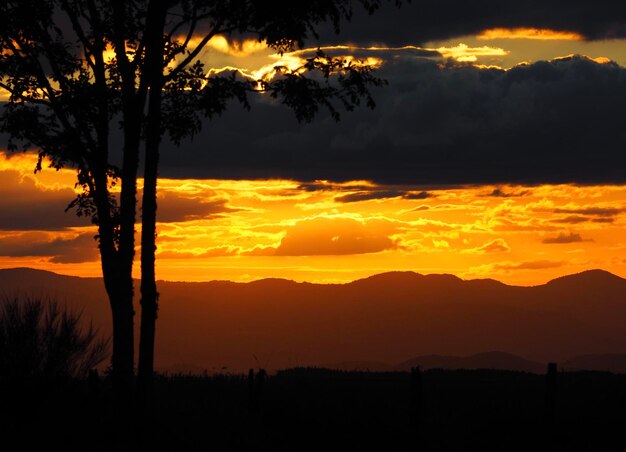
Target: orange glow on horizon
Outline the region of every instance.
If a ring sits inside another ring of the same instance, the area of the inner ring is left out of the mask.
[[[505,28],[495,28],[484,30],[475,37],[479,40],[512,39],[519,39],[540,40],[544,41],[555,40],[580,41],[584,39],[579,33],[566,31],[559,31],[547,29],[527,28],[515,28],[511,29]]]

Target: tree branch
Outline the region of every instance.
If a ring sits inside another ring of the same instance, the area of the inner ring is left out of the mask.
[[[72,24],[74,31],[81,42],[83,46],[85,57],[91,69],[95,72],[96,68],[96,63],[91,61],[91,57],[93,56],[95,61],[94,51],[93,46],[89,42],[83,29],[78,20],[76,12],[71,10],[71,8],[67,0],[62,0],[62,4],[63,8],[66,12],[68,17]]]
[[[42,91],[47,92],[46,96],[49,101],[49,106],[62,126],[68,133],[71,136],[79,137],[81,135],[71,123],[67,116],[64,112],[62,107],[59,106],[55,90],[51,85],[46,75],[43,67],[38,58],[29,51],[26,50],[26,56],[21,58],[27,58],[31,63],[35,73],[35,77],[41,87]],[[15,53],[19,53],[18,52],[14,45],[10,43],[11,50]],[[29,47],[18,43],[21,49],[27,49]],[[73,146],[82,147],[81,143],[73,143]],[[93,139],[90,135],[88,138]]]
[[[112,3],[114,22],[113,44],[114,46],[116,56],[122,77],[123,82],[126,90],[131,91],[134,89],[134,74],[133,67],[130,63],[126,51],[125,28],[124,24],[125,14],[125,4],[124,0],[114,0]],[[92,4],[94,2],[91,1],[88,3]]]
[[[24,95],[24,94],[16,92],[13,88],[3,82],[0,81],[0,88],[2,88],[9,92],[13,96],[15,96],[24,101],[35,104],[42,105],[49,107],[51,107],[51,103],[43,99],[39,99]]]
[[[178,73],[184,69],[190,62],[194,60],[210,40],[219,33],[226,33],[236,29],[233,27],[223,30],[219,30],[219,28],[222,24],[224,20],[220,19],[213,28],[202,40],[195,48],[192,52],[189,53],[186,58],[164,77],[166,82],[170,80]]]
[[[55,77],[59,84],[63,93],[70,93],[72,91],[68,83],[68,78],[62,71],[57,60],[57,56],[51,46],[52,37],[44,24],[38,24],[39,31],[41,34],[41,41],[43,45],[44,54],[48,61]],[[74,121],[77,126],[74,130],[78,129],[83,137],[89,144],[91,149],[96,149],[96,142],[91,133],[91,129],[82,116],[80,114],[76,115],[73,115]],[[68,124],[70,120],[66,117]]]

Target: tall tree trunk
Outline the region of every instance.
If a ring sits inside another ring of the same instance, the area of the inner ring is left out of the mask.
[[[100,247],[103,278],[109,300],[112,316],[113,344],[111,365],[114,390],[123,409],[132,401],[134,366],[133,288],[132,267],[134,243],[121,246],[117,242],[116,231],[117,221],[111,208],[109,197],[108,159],[109,153],[109,113],[105,66],[102,53],[104,49],[100,42],[104,42],[99,21],[95,19],[98,13],[90,3],[90,12],[94,18],[96,39],[95,66],[95,81],[98,92],[98,111],[99,115],[97,123],[98,147],[96,159],[91,165],[95,169],[94,180],[96,204],[98,210]],[[136,206],[137,157],[139,148],[139,132],[125,135],[125,155],[122,179],[122,203],[120,212],[123,217],[134,220],[131,226],[127,222],[120,224],[119,237],[128,235],[125,229],[131,228],[134,241],[134,221]]]
[[[134,336],[133,323],[134,311],[132,303],[133,297],[132,280],[124,275],[117,275],[109,280],[109,285],[114,287],[108,293],[111,305],[113,329],[112,380],[114,391],[118,399],[125,407],[132,402],[134,371]]]
[[[163,33],[167,8],[164,1],[153,1],[149,5],[146,28],[146,64],[145,68],[149,89],[144,176],[144,182],[142,206],[141,257],[141,321],[138,368],[138,389],[140,400],[144,404],[151,399],[153,384],[155,332],[158,307],[158,294],[155,274],[157,189],[159,150],[161,135],[161,106],[163,82],[163,54],[164,48]]]
[[[116,247],[115,232],[115,222],[111,215],[111,208],[107,186],[107,178],[105,173],[98,169],[97,162],[94,166],[96,170],[94,200],[97,209],[99,222],[98,227],[100,251],[103,279],[111,307],[113,332],[112,375],[114,390],[120,402],[128,401],[132,392],[134,355],[133,320],[133,287],[132,274],[124,269],[120,264],[120,253]]]
[[[134,364],[133,297],[133,286],[132,273],[128,266],[120,265],[121,261],[128,260],[128,256],[122,256],[120,250],[116,249],[115,228],[115,222],[111,216],[111,209],[108,198],[109,194],[106,187],[107,179],[103,171],[98,171],[97,188],[94,199],[98,210],[99,225],[98,230],[103,279],[110,304],[112,316],[113,338],[113,349],[111,365],[113,387],[119,401],[124,404],[132,399]]]
[[[109,272],[111,289],[107,288],[111,304],[113,319],[113,352],[112,367],[114,387],[118,397],[123,397],[129,405],[132,400],[134,373],[134,319],[132,270],[134,257],[137,192],[137,179],[142,122],[145,97],[143,93],[136,89],[135,71],[126,54],[126,34],[127,4],[122,0],[115,0],[111,3],[113,14],[113,43],[121,76],[122,111],[124,139],[123,151],[122,182],[120,198],[119,229],[117,240],[117,255],[112,268],[105,270],[105,262],[103,257],[103,274]]]
[[[142,207],[141,254],[141,319],[138,370],[138,387],[140,398],[145,400],[151,397],[154,363],[154,350],[156,323],[158,308],[158,293],[156,284],[155,267],[156,237],[156,217],[157,203],[156,198],[158,157],[158,136],[160,136],[160,130],[152,131],[151,121],[149,121],[146,140],[146,150]],[[149,111],[153,113],[153,104],[160,101],[154,98],[161,96],[151,92],[149,102]],[[150,137],[157,134],[156,146]]]

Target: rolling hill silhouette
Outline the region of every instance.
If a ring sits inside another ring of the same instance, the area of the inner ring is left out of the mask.
[[[593,270],[556,279],[544,285],[529,287],[509,286],[493,280],[462,280],[452,275],[424,275],[408,272],[384,273],[350,283],[325,285],[270,279],[246,283],[218,281],[200,283],[182,282],[159,282],[161,300],[157,330],[156,363],[161,368],[201,368],[237,371],[259,366],[271,369],[329,363],[403,363],[410,357],[436,355],[452,357],[477,355],[489,350],[501,350],[532,360],[525,363],[508,355],[491,356],[484,362],[509,363],[500,368],[525,369],[549,361],[565,362],[575,356],[610,354],[615,357],[626,351],[626,280],[601,270]],[[0,269],[0,293],[44,294],[53,296],[83,311],[86,319],[93,319],[105,332],[110,330],[109,309],[102,282],[99,278],[75,278],[32,269]],[[585,365],[593,367],[597,362],[607,371],[606,360],[586,357]]]

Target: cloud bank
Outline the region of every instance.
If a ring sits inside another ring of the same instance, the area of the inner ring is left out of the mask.
[[[348,41],[365,45],[370,44],[403,45],[420,43],[479,33],[487,29],[502,28],[534,28],[566,32],[574,32],[589,40],[613,39],[626,37],[626,3],[607,0],[592,1],[586,0],[536,0],[516,1],[484,0],[469,2],[461,0],[443,0],[435,2],[417,2],[405,3],[399,9],[390,4],[386,4],[374,14],[369,16],[363,11],[357,9],[350,23],[344,24],[340,35]],[[337,36],[329,26],[322,29],[320,35],[320,43],[336,42]]]
[[[178,149],[168,143],[164,146],[162,176],[178,178],[285,178],[307,181],[323,179],[336,181],[369,180],[384,184],[456,185],[462,184],[621,183],[626,182],[626,129],[622,126],[626,112],[626,70],[614,63],[601,64],[580,55],[518,66],[509,70],[483,69],[468,65],[446,64],[399,53],[378,72],[390,85],[376,91],[377,109],[370,111],[364,108],[343,116],[339,123],[322,114],[312,124],[298,124],[288,109],[262,96],[256,100],[251,113],[245,113],[234,106],[224,116],[206,124],[202,133]]]

